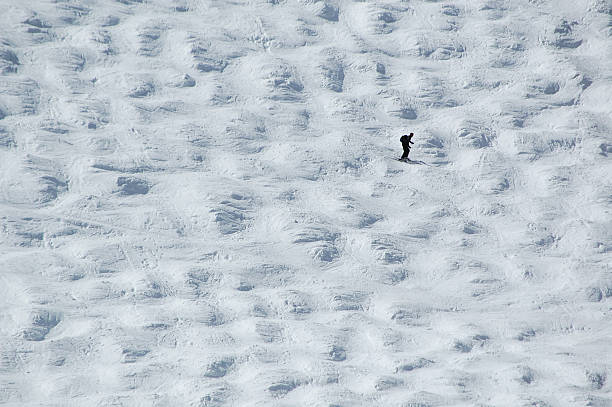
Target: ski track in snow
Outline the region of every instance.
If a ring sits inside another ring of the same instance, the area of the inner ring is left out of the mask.
[[[612,5],[604,0],[458,0],[454,1],[178,0],[0,1],[0,404],[10,406],[541,406],[612,406],[612,307],[612,182],[612,56]],[[415,132],[411,158],[429,165],[408,165],[389,158],[401,155],[400,135]]]

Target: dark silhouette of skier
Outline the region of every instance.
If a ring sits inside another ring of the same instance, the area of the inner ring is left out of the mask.
[[[414,135],[413,133],[410,133],[410,135],[403,135],[400,139],[403,149],[403,154],[400,159],[401,160],[409,159],[408,157],[410,150],[410,144],[415,144],[411,140]]]

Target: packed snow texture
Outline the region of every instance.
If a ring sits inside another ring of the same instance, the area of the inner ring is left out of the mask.
[[[11,406],[612,406],[612,179],[612,4],[605,0],[371,0],[0,0],[0,404]],[[401,154],[400,135],[415,132],[411,164],[394,160]]]

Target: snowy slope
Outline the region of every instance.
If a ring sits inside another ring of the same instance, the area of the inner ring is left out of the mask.
[[[0,405],[15,406],[612,406],[612,180],[612,4],[604,0],[317,1],[313,0],[0,0]],[[400,135],[414,131],[413,165],[393,160],[401,154]]]

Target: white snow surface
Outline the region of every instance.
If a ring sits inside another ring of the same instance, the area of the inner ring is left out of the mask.
[[[10,406],[596,406],[612,406],[612,136],[612,4],[604,0],[430,0],[390,1],[324,0],[0,0],[0,404]],[[415,132],[412,163],[399,163],[401,134]]]

